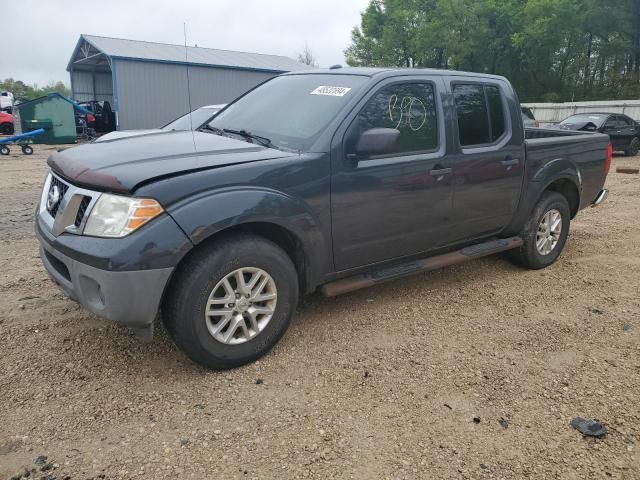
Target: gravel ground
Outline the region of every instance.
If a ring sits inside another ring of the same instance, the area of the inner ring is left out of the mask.
[[[38,257],[31,218],[45,172],[46,147],[37,146],[35,155],[0,157],[0,476],[8,479],[26,469],[36,469],[30,478],[64,479],[347,478],[362,479],[537,478],[640,478],[640,216],[640,176],[611,173],[607,184],[613,193],[603,207],[582,212],[573,224],[568,244],[559,262],[545,271],[525,271],[496,256],[328,300],[316,295],[305,300],[287,334],[273,352],[257,363],[230,372],[209,372],[193,364],[174,346],[161,326],[152,344],[138,343],[126,330],[98,319],[64,297],[48,279]],[[568,424],[575,415],[602,420],[610,432],[604,439],[584,438]],[[616,158],[613,165],[639,165],[640,158]]]

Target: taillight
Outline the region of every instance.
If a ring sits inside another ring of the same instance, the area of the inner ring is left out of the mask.
[[[604,170],[605,176],[607,176],[610,170],[613,154],[613,148],[611,143],[610,142],[607,146],[606,150],[604,166]]]

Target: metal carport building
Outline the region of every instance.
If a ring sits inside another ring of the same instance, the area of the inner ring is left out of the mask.
[[[280,73],[311,68],[288,57],[196,47],[129,40],[81,34],[67,67],[71,78],[72,96],[76,101],[108,100],[116,114],[116,121],[119,129],[153,128],[165,124],[189,111],[187,85],[189,80],[192,108],[213,104],[227,103],[258,84]]]

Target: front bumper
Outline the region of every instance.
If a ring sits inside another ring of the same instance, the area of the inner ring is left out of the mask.
[[[58,284],[65,294],[82,305],[88,310],[101,317],[136,328],[143,328],[152,324],[157,314],[164,289],[173,270],[172,268],[134,271],[112,271],[102,270],[82,263],[56,251],[47,244],[41,241],[40,254],[46,270],[53,281]]]
[[[189,245],[171,218],[159,219],[148,226],[147,234],[165,241],[150,242],[149,238],[101,239],[65,234],[55,238],[38,215],[36,221],[36,232],[40,245],[40,253],[44,266],[52,280],[70,297],[98,316],[138,329],[145,329],[152,324],[157,315],[165,288],[178,260]],[[124,257],[130,261],[125,264]]]

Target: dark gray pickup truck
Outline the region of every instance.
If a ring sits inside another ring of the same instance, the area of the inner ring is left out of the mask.
[[[51,278],[71,297],[99,316],[130,326],[140,337],[149,338],[160,311],[175,342],[195,361],[212,368],[228,368],[245,364],[265,354],[285,332],[300,296],[319,289],[329,297],[385,281],[508,250],[514,260],[529,268],[544,268],[558,259],[567,239],[571,220],[580,209],[601,203],[608,193],[603,187],[612,160],[608,135],[523,128],[519,101],[509,82],[503,77],[448,71],[345,68],[286,74],[270,80],[230,104],[207,125],[195,132],[166,132],[82,146],[53,154],[35,221],[42,259]]]

